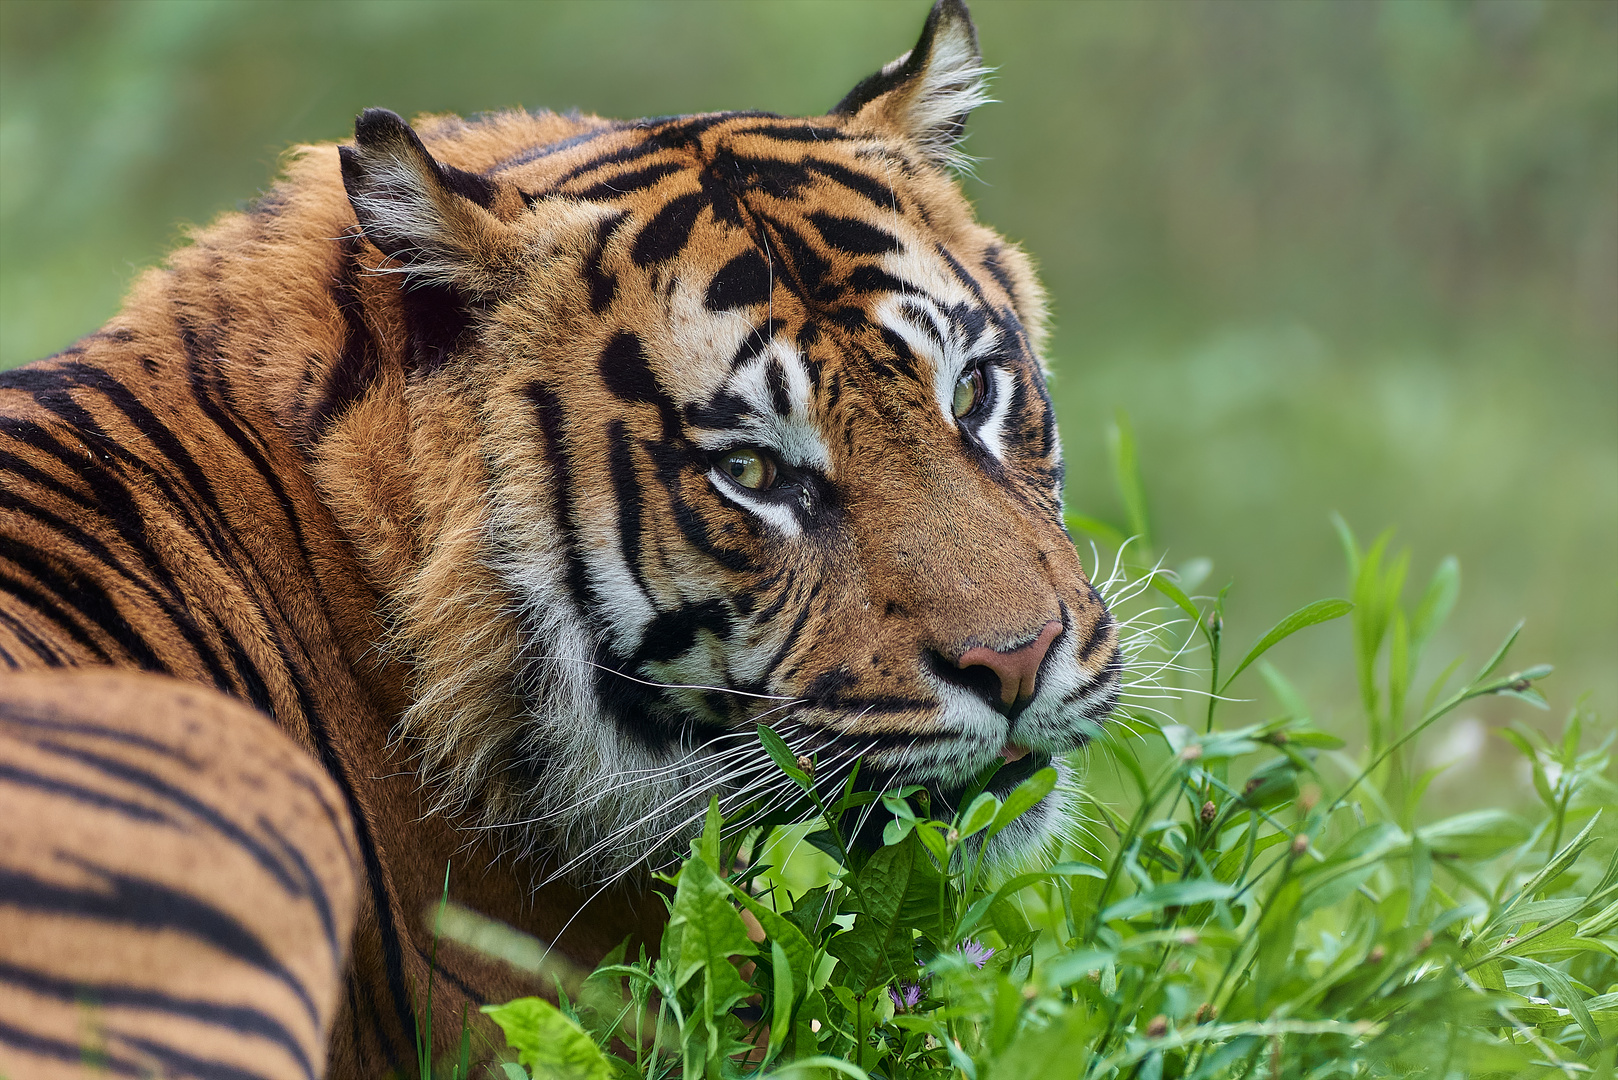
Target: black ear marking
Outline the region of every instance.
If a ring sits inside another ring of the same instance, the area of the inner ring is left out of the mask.
[[[964,22],[976,52],[976,33],[968,10],[962,0],[936,0],[928,15],[917,43],[910,51],[862,80],[830,110],[830,115],[853,115],[870,102],[915,77],[927,62],[939,24],[946,17]]]
[[[486,209],[492,208],[496,195],[496,186],[485,177],[436,160],[426,148],[413,128],[397,114],[385,108],[368,108],[356,118],[355,131],[356,142],[361,150],[385,152],[393,148],[407,148],[412,155],[432,165],[445,187]],[[339,148],[344,160],[345,190],[349,180],[349,158],[359,158],[353,148]]]
[[[435,160],[412,127],[399,115],[384,108],[368,108],[355,121],[355,146],[339,146],[342,181],[367,239],[391,257],[443,248],[447,239],[443,233],[465,223],[454,221],[453,201],[456,196],[490,212],[498,195],[497,185],[486,177]]]
[[[382,269],[401,275],[408,344],[407,365],[415,372],[432,373],[457,351],[483,299],[500,285],[503,227],[490,211],[499,190],[491,180],[435,160],[414,130],[398,114],[377,107],[361,112],[355,123],[355,146],[339,147],[342,181],[365,238],[396,265]]]
[[[986,100],[985,75],[975,28],[963,0],[935,0],[916,44],[911,50],[861,81],[830,111],[830,115],[851,117],[870,111],[919,145],[926,157],[943,166],[963,166],[967,161],[958,148],[969,113]]]

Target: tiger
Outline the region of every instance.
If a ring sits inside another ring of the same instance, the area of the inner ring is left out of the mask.
[[[427,1019],[440,1054],[485,1003],[534,992],[518,971],[435,938],[424,912],[447,898],[525,930],[586,969],[625,941],[655,944],[667,908],[648,871],[676,857],[708,809],[781,811],[796,790],[766,754],[758,728],[769,727],[827,791],[859,767],[866,783],[925,785],[946,808],[992,764],[997,794],[1051,764],[1066,781],[993,842],[992,859],[1012,861],[1065,829],[1073,788],[1063,756],[1087,744],[1116,708],[1125,663],[1115,618],[1082,566],[1062,519],[1063,463],[1045,365],[1046,301],[1028,255],[976,220],[959,184],[967,116],[986,99],[987,71],[962,0],[936,0],[914,47],[859,83],[822,117],[733,112],[622,121],[515,109],[470,119],[363,111],[348,142],[297,147],[267,194],[205,227],[138,280],[110,323],[57,355],[0,375],[0,875],[0,1071],[13,1078],[62,1075],[287,1077],[412,1075]]]

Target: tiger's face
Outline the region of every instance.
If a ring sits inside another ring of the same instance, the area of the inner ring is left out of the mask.
[[[529,147],[475,173],[441,164],[392,113],[364,114],[343,177],[365,233],[399,273],[417,367],[406,395],[426,442],[475,466],[484,480],[463,514],[446,516],[397,602],[418,685],[403,723],[449,806],[470,808],[562,869],[599,877],[675,852],[716,792],[725,806],[782,806],[793,794],[755,738],[759,723],[773,727],[830,790],[860,758],[867,779],[928,786],[947,806],[990,762],[1005,761],[991,787],[1000,793],[1093,735],[1115,704],[1121,668],[1116,629],[1061,524],[1061,452],[1038,349],[1044,302],[1024,255],[977,222],[944,168],[982,79],[970,23],[959,3],[939,3],[918,46],[820,119],[727,114],[591,126],[563,144]],[[1062,815],[1054,795],[996,842],[1000,856],[1042,841]]]

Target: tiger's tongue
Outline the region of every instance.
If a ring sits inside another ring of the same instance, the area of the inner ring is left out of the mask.
[[[1007,743],[1001,750],[1000,755],[1007,764],[1013,763],[1020,760],[1029,754],[1029,749],[1014,743]]]

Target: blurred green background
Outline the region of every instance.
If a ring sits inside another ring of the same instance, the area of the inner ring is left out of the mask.
[[[1342,560],[1327,518],[1336,509],[1366,538],[1391,524],[1414,549],[1413,591],[1445,553],[1459,555],[1466,578],[1460,608],[1430,655],[1484,657],[1519,616],[1529,620],[1516,660],[1559,666],[1546,689],[1559,713],[1585,693],[1609,724],[1618,705],[1618,4],[1601,0],[1044,3],[978,1],[973,8],[999,101],[973,117],[968,150],[983,158],[967,188],[984,218],[1036,254],[1055,303],[1054,366],[1075,510],[1120,520],[1108,476],[1105,430],[1117,406],[1135,419],[1157,541],[1170,560],[1212,559],[1204,590],[1234,579],[1228,624],[1240,649],[1293,606],[1344,590]],[[182,227],[241,205],[267,184],[288,144],[344,137],[361,107],[468,113],[520,104],[627,116],[741,108],[821,113],[859,79],[915,41],[926,3],[436,2],[3,2],[0,16],[0,368],[50,354],[108,318],[134,273],[183,238]],[[1357,715],[1346,621],[1299,636],[1271,654],[1335,727],[1352,731]],[[1480,766],[1504,768],[1504,744],[1475,736],[1449,748]],[[1473,736],[1511,711],[1486,704],[1471,712]]]

